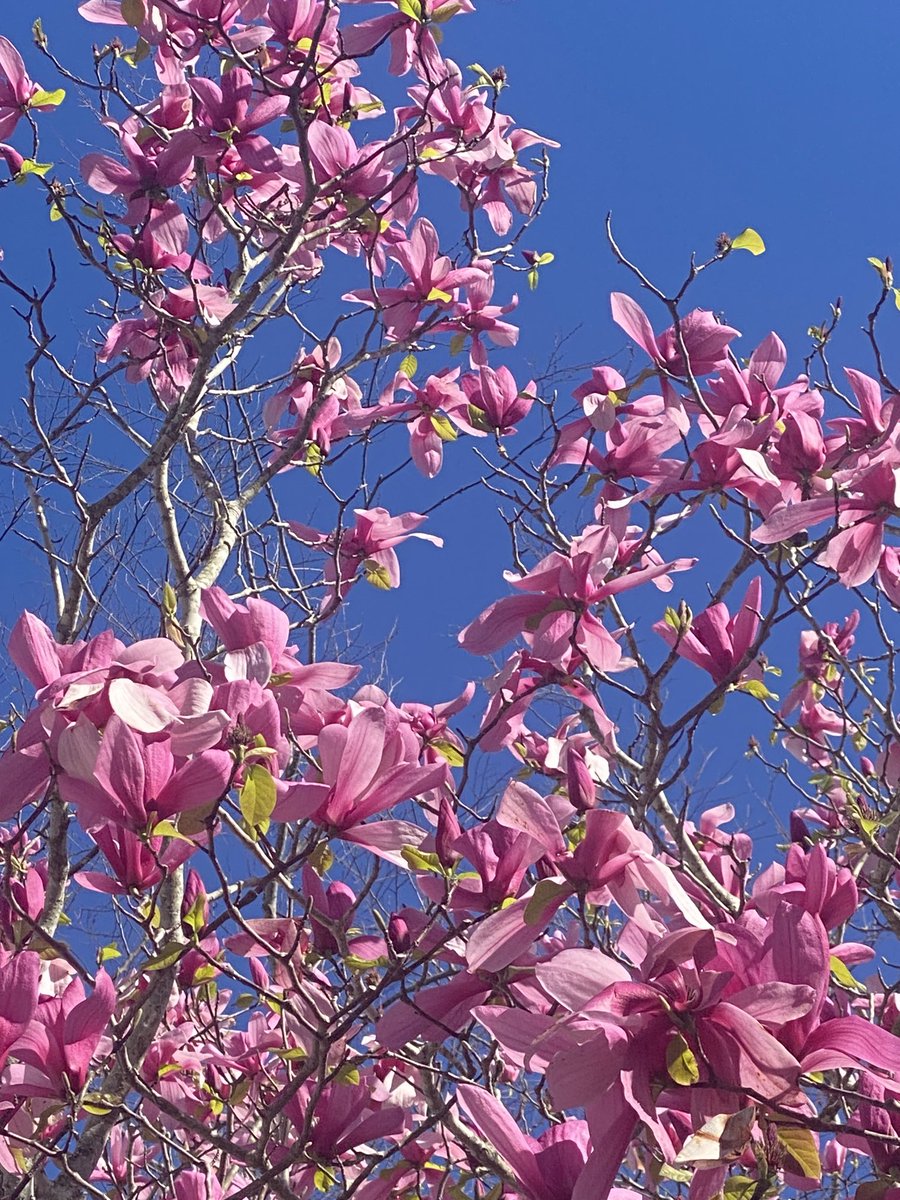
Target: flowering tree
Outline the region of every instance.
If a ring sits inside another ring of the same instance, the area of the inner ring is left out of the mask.
[[[463,74],[442,48],[446,24],[474,10],[470,0],[384,0],[373,15],[352,0],[87,0],[78,10],[102,39],[83,78],[37,22],[28,56],[0,37],[0,132],[8,182],[41,190],[94,294],[83,345],[68,356],[57,348],[57,264],[44,285],[0,275],[25,331],[23,418],[1,440],[20,530],[47,563],[46,619],[24,612],[8,640],[26,703],[14,701],[0,764],[0,1194],[4,1199],[264,1200],[324,1194],[368,1200],[601,1200],[628,1195],[759,1200],[786,1190],[883,1200],[900,1190],[900,1042],[894,940],[900,928],[900,747],[893,642],[899,604],[900,396],[885,372],[877,328],[893,287],[890,261],[873,260],[880,288],[867,324],[873,373],[831,366],[838,302],[795,378],[774,332],[744,359],[733,350],[738,331],[689,301],[697,275],[763,243],[751,229],[727,238],[668,295],[608,238],[627,290],[612,296],[612,315],[640,355],[627,376],[603,363],[562,398],[514,374],[511,273],[534,285],[551,258],[523,240],[547,197],[550,139],[517,127],[503,109],[504,72]],[[458,634],[481,683],[436,706],[385,694],[354,660],[341,624],[364,588],[396,589],[413,538],[441,546],[440,524],[394,503],[398,481],[424,475],[440,499],[445,460],[473,451],[486,500],[502,496],[513,550],[506,588]],[[760,782],[793,808],[785,841],[760,862],[728,802],[695,811],[691,784],[725,707],[755,730],[747,748]],[[41,160],[40,131],[73,89],[91,99],[87,153],[74,180]],[[799,645],[799,673],[783,700],[772,692],[773,655]],[[452,244],[438,189],[448,183],[461,204]],[[663,315],[659,334],[634,295]]]

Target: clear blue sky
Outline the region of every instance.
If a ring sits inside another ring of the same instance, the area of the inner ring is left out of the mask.
[[[789,4],[763,0],[741,5],[702,0],[677,5],[660,0],[480,0],[476,15],[458,19],[448,29],[448,52],[462,64],[505,65],[511,85],[501,98],[520,124],[562,141],[553,157],[552,198],[532,237],[533,246],[557,255],[535,295],[522,297],[520,348],[507,360],[521,378],[544,369],[555,339],[576,331],[566,349],[567,363],[598,361],[622,348],[623,339],[608,318],[608,292],[632,286],[605,249],[603,215],[612,208],[619,242],[664,287],[679,279],[691,250],[709,252],[718,233],[755,226],[769,247],[760,260],[737,254],[694,294],[696,302],[723,312],[745,335],[736,352],[747,353],[770,328],[782,334],[797,368],[807,347],[806,328],[822,320],[836,295],[844,296],[843,358],[866,370],[870,365],[858,328],[878,289],[867,256],[900,255],[900,163],[894,149],[899,80],[896,65],[900,11],[890,2]],[[395,675],[403,677],[402,697],[443,698],[482,666],[455,648],[455,630],[502,591],[505,541],[483,527],[440,529],[449,539],[443,553],[418,544],[403,548],[404,596],[367,596],[365,637],[375,641],[399,616],[402,636]],[[56,52],[82,66],[81,52],[106,32],[79,21],[73,0],[49,0],[45,6],[4,4],[0,30],[22,46],[29,64],[30,23],[39,11]],[[0,236],[9,270],[27,279],[40,241],[63,235],[49,229],[41,206],[31,211],[24,190],[10,189],[2,197],[6,216]],[[57,119],[43,118],[47,153],[72,164],[90,147],[79,140],[89,128],[72,95]],[[418,489],[405,507],[424,506],[437,495],[441,478],[425,492]],[[3,601],[2,617],[8,622],[19,602],[19,594]],[[481,507],[460,510],[473,523]],[[886,315],[900,334],[900,312]]]

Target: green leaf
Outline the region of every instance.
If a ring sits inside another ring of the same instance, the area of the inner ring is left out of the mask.
[[[754,1195],[758,1181],[743,1174],[728,1176],[721,1191],[725,1200],[749,1200]]]
[[[852,975],[845,963],[834,955],[830,955],[830,972],[832,980],[838,985],[856,992],[865,992],[866,988],[858,981]]]
[[[538,285],[538,270],[536,266],[532,266],[528,272],[527,277],[530,291],[536,290]]]
[[[154,837],[167,837],[182,841],[188,842],[191,840],[183,834],[171,820],[162,820],[153,825],[149,832],[149,836]]]
[[[134,48],[122,52],[121,57],[124,62],[131,67],[134,68],[148,57],[150,52],[150,45],[145,39],[139,38]]]
[[[462,352],[466,343],[466,335],[463,333],[456,333],[451,338],[449,346],[449,351],[452,356],[455,356]]]
[[[171,941],[163,946],[157,953],[143,964],[143,969],[150,971],[162,970],[177,963],[188,948],[184,943]]]
[[[678,613],[673,607],[668,606],[664,613],[664,623],[673,629],[676,633],[680,633],[682,628],[682,623]]]
[[[401,850],[401,855],[406,863],[414,870],[443,874],[444,869],[437,854],[429,852],[423,852],[412,846],[404,846]]]
[[[99,953],[98,960],[100,964],[116,959],[121,958],[121,953],[115,944],[111,943],[101,948]]]
[[[311,442],[306,448],[304,463],[305,468],[314,476],[317,477],[321,475],[322,465],[325,459],[325,454],[317,443]]]
[[[749,251],[752,255],[757,256],[763,254],[766,248],[762,238],[756,230],[748,227],[731,240],[731,249],[743,249]]]
[[[659,1178],[680,1183],[690,1183],[693,1177],[693,1171],[676,1167],[666,1163],[662,1163],[659,1168],[658,1174]]]
[[[54,201],[51,205],[49,211],[50,222],[55,222],[61,220],[63,217],[63,209],[61,203],[58,201]]]
[[[327,1192],[333,1188],[337,1182],[336,1176],[327,1168],[321,1166],[315,1169],[314,1178],[314,1187],[316,1191],[323,1192]]]
[[[380,590],[390,590],[392,586],[390,575],[386,567],[372,559],[366,559],[362,565],[364,578],[371,585]]]
[[[524,915],[525,924],[529,926],[537,926],[544,920],[547,907],[558,898],[561,893],[572,890],[568,884],[552,879],[542,879],[536,885],[533,893],[525,906]]]
[[[399,12],[413,20],[421,23],[423,19],[422,14],[422,6],[419,0],[397,0],[397,5]]]
[[[875,257],[870,257],[866,260],[875,269],[881,280],[883,286],[888,287],[892,286],[893,277],[892,272],[888,270],[885,262]]]
[[[303,1047],[291,1047],[283,1049],[277,1049],[273,1050],[274,1055],[283,1061],[296,1061],[304,1059],[308,1057],[308,1053]]]
[[[415,353],[409,352],[403,358],[399,366],[399,371],[404,374],[410,379],[414,378],[418,365],[418,361]]]
[[[182,918],[183,922],[192,930],[196,936],[205,924],[204,909],[205,911],[205,896],[201,893],[196,898],[191,908]]]
[[[53,163],[39,163],[31,159],[25,159],[22,164],[17,175],[17,180],[23,180],[28,176],[34,174],[43,177],[53,168]]]
[[[112,1104],[104,1103],[101,1098],[94,1099],[89,1097],[85,1099],[81,1102],[81,1108],[90,1115],[102,1117],[108,1115],[112,1110]]]
[[[177,608],[177,597],[175,592],[170,583],[166,582],[163,587],[162,598],[162,608],[164,613],[169,616],[174,616]]]
[[[678,1034],[669,1042],[666,1052],[667,1071],[672,1081],[681,1086],[691,1086],[699,1081],[700,1075],[698,1062],[692,1050],[682,1035]]]
[[[822,1169],[814,1134],[808,1129],[797,1126],[783,1126],[776,1128],[777,1141],[805,1178],[820,1180],[822,1176]]]
[[[555,255],[551,252],[546,252],[536,255],[533,265],[538,266],[548,265],[555,260]]]
[[[60,88],[53,91],[47,91],[41,88],[31,96],[28,102],[28,107],[37,108],[57,107],[64,101],[66,94],[65,89]]]
[[[134,28],[138,27],[145,22],[147,14],[143,0],[122,0],[121,9],[122,17],[126,24]]]
[[[447,417],[442,414],[434,413],[430,417],[430,422],[434,430],[442,441],[449,442],[457,440],[458,434],[456,429]]]
[[[480,64],[476,62],[468,65],[468,69],[472,71],[477,76],[476,85],[481,86],[495,87],[495,81],[493,75]]]
[[[462,767],[464,764],[464,756],[458,747],[447,739],[436,739],[427,743],[438,752],[452,767]]]
[[[264,766],[254,764],[246,769],[244,783],[241,789],[239,799],[241,812],[248,829],[265,832],[268,828],[270,818],[276,804],[277,796],[274,778]]]
[[[775,693],[771,692],[761,680],[756,680],[751,679],[742,681],[736,685],[736,690],[746,693],[761,701],[778,698]]]

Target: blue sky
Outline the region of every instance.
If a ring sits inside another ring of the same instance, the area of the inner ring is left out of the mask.
[[[603,218],[611,208],[620,245],[664,288],[681,278],[691,251],[709,252],[718,233],[755,226],[768,244],[763,258],[736,254],[693,292],[694,302],[721,312],[746,335],[735,350],[746,355],[770,328],[781,333],[797,369],[808,346],[807,327],[822,320],[835,296],[843,295],[845,319],[837,358],[867,370],[871,366],[859,328],[877,293],[877,281],[866,257],[900,251],[899,163],[893,149],[892,124],[900,84],[895,70],[900,13],[888,3],[792,5],[763,0],[748,6],[701,0],[680,5],[654,0],[481,0],[476,13],[448,26],[447,51],[461,64],[505,65],[510,85],[501,98],[520,123],[563,143],[552,159],[551,200],[529,243],[556,256],[534,295],[522,295],[520,346],[506,361],[523,380],[544,370],[557,339],[567,336],[565,364],[596,362],[622,350],[624,339],[609,321],[608,293],[632,285],[604,245]],[[448,537],[445,551],[413,543],[401,549],[405,584],[401,596],[366,595],[362,641],[376,643],[399,621],[393,678],[402,678],[402,696],[436,700],[452,695],[467,677],[482,674],[481,665],[455,647],[455,631],[491,599],[502,593],[506,545],[499,522],[487,519],[484,498],[461,507],[443,529],[436,514],[431,529]],[[80,21],[71,0],[51,0],[42,10],[32,5],[3,5],[0,31],[21,45],[40,82],[53,86],[29,49],[31,21],[39,11],[56,53],[83,70],[89,45],[106,33]],[[0,234],[8,269],[19,278],[42,278],[38,248],[63,236],[25,189],[8,189],[2,197],[6,215]],[[87,150],[92,128],[73,93],[57,117],[43,119],[47,156],[71,165]],[[404,507],[424,507],[439,496],[442,477],[427,489],[414,480]],[[70,284],[71,308],[60,317],[77,331],[81,284],[76,274]],[[29,602],[40,605],[37,572],[24,563]],[[22,599],[19,591],[3,601],[2,618],[10,621]],[[900,313],[890,311],[884,328],[900,330]],[[11,564],[22,548],[4,549],[3,561]],[[897,358],[887,337],[888,368]],[[0,334],[12,328],[1,312]]]

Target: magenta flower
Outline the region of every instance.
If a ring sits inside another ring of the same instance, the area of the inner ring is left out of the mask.
[[[333,586],[322,602],[323,610],[329,609],[338,600],[343,599],[355,581],[361,568],[368,582],[381,589],[393,589],[400,584],[400,568],[395,547],[409,538],[421,539],[441,547],[444,540],[434,535],[414,532],[427,518],[417,513],[407,513],[392,517],[385,508],[377,507],[370,510],[354,509],[356,520],[352,528],[340,530],[333,534],[325,534],[293,521],[289,522],[290,528],[302,542],[330,554],[324,569],[324,579]]]
[[[516,434],[515,423],[527,416],[536,398],[536,385],[532,379],[520,390],[509,368],[502,366],[495,370],[483,365],[478,375],[465,375],[461,382],[477,422],[494,431],[497,436]]]
[[[678,346],[675,328],[671,325],[659,335],[655,335],[646,314],[634,300],[622,293],[612,293],[611,300],[613,320],[646,352],[656,365],[671,375],[682,378],[687,374],[688,367]],[[730,342],[740,335],[738,330],[718,322],[712,312],[696,309],[681,318],[680,327],[691,373],[695,376],[707,375],[717,370],[726,358],[725,352]]]
[[[22,116],[31,106],[32,98],[43,94],[40,86],[32,81],[28,75],[23,61],[18,51],[6,37],[0,37],[0,141],[3,141],[12,134]],[[48,111],[55,107],[59,100],[55,100],[52,104],[40,104],[36,106],[40,111]]]
[[[61,995],[43,999],[29,1025],[14,1046],[14,1053],[21,1062],[34,1069],[34,1075],[26,1078],[18,1087],[23,1094],[66,1099],[70,1093],[79,1094],[87,1082],[91,1060],[107,1028],[116,1004],[116,991],[108,974],[102,968],[96,975],[93,992],[86,996],[83,980],[77,976],[73,978]]]
[[[685,628],[679,628],[677,619],[657,621],[653,628],[680,656],[707,671],[716,683],[721,683],[727,679],[743,664],[742,678],[759,678],[759,669],[745,662],[746,657],[756,637],[760,625],[761,579],[757,578],[750,583],[741,606],[736,615],[732,616],[724,602],[713,605],[691,620]]]
[[[423,311],[431,305],[447,306],[454,301],[457,290],[470,284],[483,282],[483,271],[477,267],[455,268],[448,257],[439,254],[438,234],[428,219],[423,218],[417,221],[408,240],[391,247],[390,255],[406,273],[411,282],[400,288],[386,287],[375,290],[363,289],[348,293],[342,298],[357,301],[384,312],[388,336],[399,341],[408,338],[421,319]]]

